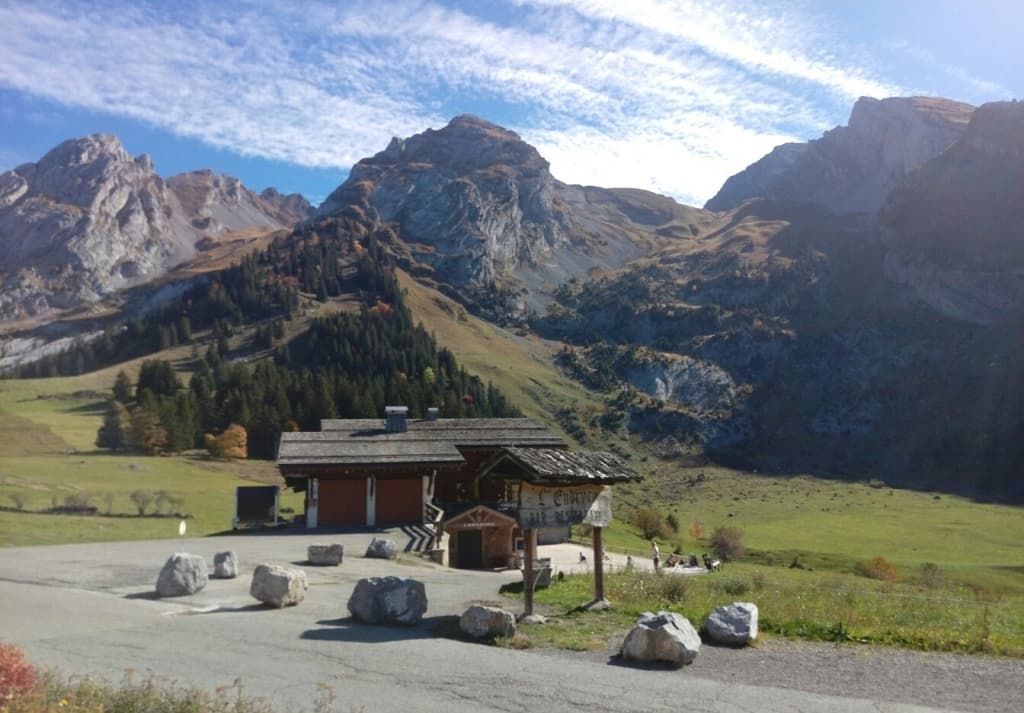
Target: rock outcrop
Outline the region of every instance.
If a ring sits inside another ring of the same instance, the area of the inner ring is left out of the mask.
[[[462,115],[440,130],[430,130],[406,139],[394,138],[385,150],[356,164],[345,182],[317,209],[317,216],[343,214],[395,226],[402,245],[395,253],[416,275],[433,280],[463,302],[499,318],[523,316],[528,308],[546,304],[544,285],[558,284],[594,268],[613,268],[645,253],[653,242],[680,235],[693,237],[707,218],[703,211],[678,205],[670,199],[643,191],[567,186],[553,179],[546,160],[517,134],[471,115]]]
[[[964,135],[941,155],[925,165],[891,194],[881,216],[883,240],[887,248],[885,273],[891,280],[911,287],[918,297],[945,316],[979,324],[993,323],[1024,305],[1024,179],[1024,102],[999,102],[983,105],[975,111]]]
[[[115,136],[98,134],[61,143],[36,163],[28,163],[0,175],[0,319],[41,315],[95,301],[117,290],[151,280],[195,254],[195,243],[205,236],[242,228],[280,228],[291,224],[292,212],[301,212],[301,206],[293,197],[266,201],[245,188],[237,179],[204,171],[163,180],[155,171],[148,155],[131,157]]]
[[[858,100],[853,108],[848,125],[830,130],[819,139],[803,144],[784,144],[727,181],[716,195],[704,205],[706,209],[720,211],[731,210],[750,198],[802,201],[818,204],[835,213],[877,213],[891,190],[915,170],[940,154],[962,136],[973,111],[972,106],[944,99],[925,97],[874,99],[865,97]]]

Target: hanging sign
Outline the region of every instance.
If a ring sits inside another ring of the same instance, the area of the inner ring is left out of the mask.
[[[604,486],[601,492],[591,505],[582,522],[591,526],[604,528],[610,526],[612,518],[611,499],[612,491],[610,486]]]
[[[522,482],[519,493],[518,523],[523,528],[529,529],[575,525],[583,523],[591,509],[607,488],[601,485],[559,486],[545,486]],[[607,497],[608,520],[610,523],[610,490]]]

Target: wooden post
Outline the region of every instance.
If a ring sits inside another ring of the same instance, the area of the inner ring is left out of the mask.
[[[602,538],[602,527],[592,527],[593,539],[594,577],[594,594],[595,602],[600,602],[604,600],[604,575],[603,568],[604,556]]]
[[[534,581],[535,577],[534,564],[536,557],[536,549],[537,543],[536,534],[536,530],[531,528],[524,531],[525,545],[524,582],[524,615],[528,616],[533,614],[534,592]]]

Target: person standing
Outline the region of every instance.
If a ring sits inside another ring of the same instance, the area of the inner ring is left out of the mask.
[[[658,571],[660,563],[660,551],[656,540],[652,539],[651,541],[652,551],[652,558],[653,564],[655,571]]]

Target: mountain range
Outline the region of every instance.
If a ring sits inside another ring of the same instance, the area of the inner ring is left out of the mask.
[[[166,180],[157,175],[147,154],[132,158],[114,135],[94,135],[61,143],[36,163],[27,163],[0,175],[0,316],[5,320],[49,315],[53,312],[95,302],[119,289],[151,281],[233,231],[244,229],[278,230],[309,216],[310,206],[300,195],[284,196],[271,189],[258,196],[235,179],[206,170],[174,176]]]
[[[257,196],[233,179],[202,171],[162,181],[144,156],[132,160],[111,136],[63,143],[40,161],[0,176],[0,247],[6,288],[0,303],[8,319],[95,300],[126,285],[148,282],[234,229],[279,229],[300,220],[303,237],[341,221],[378,236],[394,263],[418,282],[461,303],[470,314],[562,344],[558,366],[604,398],[604,408],[587,426],[636,441],[661,458],[712,458],[774,472],[813,472],[1020,500],[1024,491],[1016,466],[1024,460],[1024,245],[1019,198],[1024,192],[1024,104],[1001,102],[977,107],[938,98],[862,99],[854,105],[849,123],[807,143],[780,146],[729,180],[702,209],[642,190],[566,185],[552,176],[548,162],[518,135],[475,116],[458,116],[443,128],[400,139],[354,166],[349,177],[312,214],[303,200],[270,192]]]

